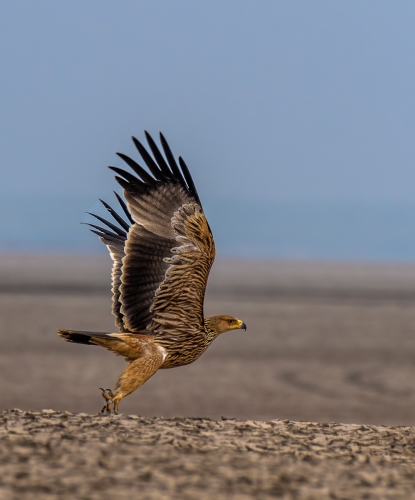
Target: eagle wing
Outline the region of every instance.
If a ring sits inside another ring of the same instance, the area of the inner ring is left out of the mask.
[[[181,157],[177,164],[164,137],[160,134],[164,157],[147,131],[146,137],[152,156],[137,139],[133,140],[148,169],[146,170],[133,160],[122,154],[118,154],[132,169],[136,175],[116,167],[109,167],[117,173],[116,179],[123,188],[126,204],[116,195],[123,211],[128,219],[128,223],[106,203],[100,200],[118,224],[118,226],[97,215],[91,214],[107,227],[89,224],[107,247],[113,260],[112,279],[113,303],[112,311],[116,318],[116,323],[122,332],[152,332],[160,337],[179,335],[185,332],[199,331],[203,323],[203,302],[209,272],[215,257],[215,247],[213,237],[206,219],[195,187],[187,167]]]

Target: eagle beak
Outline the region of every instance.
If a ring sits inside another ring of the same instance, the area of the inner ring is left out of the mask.
[[[240,329],[244,329],[245,331],[247,330],[247,326],[246,325],[243,321],[239,320],[238,322],[239,326]]]

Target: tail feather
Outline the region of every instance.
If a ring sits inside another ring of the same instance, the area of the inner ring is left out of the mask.
[[[58,335],[62,337],[65,341],[76,343],[87,345],[97,345],[96,343],[92,342],[92,338],[100,338],[109,336],[111,334],[108,332],[97,332],[79,331],[62,329],[58,329]]]

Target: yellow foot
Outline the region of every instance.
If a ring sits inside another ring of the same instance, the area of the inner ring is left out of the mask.
[[[101,392],[102,390],[102,395],[106,402],[104,406],[101,411],[101,414],[105,414],[110,415],[115,413],[116,415],[117,411],[113,411],[113,400],[114,396],[113,392],[109,389],[106,389],[100,388]]]

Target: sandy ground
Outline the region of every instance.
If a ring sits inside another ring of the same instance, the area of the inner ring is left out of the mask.
[[[41,498],[56,499],[193,499],[212,500],[263,498],[308,499],[412,499],[415,491],[415,433],[412,428],[404,427],[395,428],[345,424],[319,424],[272,420],[268,421],[216,420],[188,418],[163,419],[132,416],[104,417],[46,411],[40,413],[12,411],[0,413],[0,498],[33,499]]]
[[[158,418],[146,421],[150,427],[177,425],[159,418],[213,417],[211,433],[216,434],[222,417],[261,421],[281,420],[393,426],[415,426],[415,265],[400,265],[282,262],[217,261],[210,279],[206,301],[206,315],[228,313],[243,319],[248,325],[248,332],[229,332],[218,339],[196,363],[179,369],[160,371],[138,391],[123,401],[119,409],[124,413]],[[125,362],[98,347],[78,346],[64,342],[55,335],[57,327],[114,332],[110,308],[109,277],[110,261],[105,257],[0,255],[0,367],[1,387],[0,410],[16,408],[26,411],[39,411],[45,408],[70,413],[96,414],[103,404],[98,387],[112,387]],[[267,498],[283,491],[291,498],[315,498],[295,495],[290,489],[292,474],[309,478],[303,493],[315,487],[308,484],[315,464],[298,456],[295,450],[275,453],[264,436],[266,452],[233,450],[220,446],[213,450],[195,450],[188,462],[188,451],[174,445],[152,446],[151,440],[124,442],[117,431],[113,437],[121,446],[112,446],[106,437],[90,447],[86,444],[91,437],[40,441],[30,432],[21,435],[8,433],[2,440],[3,459],[16,446],[45,457],[45,472],[53,463],[55,440],[64,443],[64,456],[82,456],[92,468],[100,453],[108,454],[110,477],[117,477],[115,461],[130,453],[144,467],[146,453],[153,465],[159,458],[168,482],[171,459],[184,470],[193,462],[196,469],[207,460],[211,474],[219,476],[216,494],[226,495],[223,484],[231,484],[229,493]],[[410,439],[399,460],[377,464],[378,451],[362,452],[368,473],[391,478],[392,490],[387,490],[386,479],[372,481],[372,498],[402,498],[407,484],[413,485],[411,430],[388,429]],[[344,459],[336,451],[332,458],[316,459],[321,470],[333,470],[333,481],[346,486],[349,472],[359,472],[358,459]],[[265,482],[290,470],[285,490],[259,484],[253,476],[255,469]],[[242,475],[251,470],[245,491],[228,477]],[[53,416],[57,419],[75,419],[82,426],[87,416]],[[329,491],[331,483],[322,481],[316,498],[323,498],[321,491]],[[27,413],[24,419],[42,422],[48,417]],[[329,427],[344,439],[347,427]],[[313,447],[311,433],[304,438],[304,447]],[[163,498],[151,494],[151,480],[145,498]],[[210,473],[202,479],[194,479],[195,484],[205,484]],[[91,419],[91,425],[102,426],[102,420]],[[181,480],[193,484],[186,471]],[[361,498],[356,496],[343,496],[339,488],[338,498]],[[391,441],[385,441],[386,449],[391,453]],[[21,413],[3,414],[16,419]],[[285,442],[294,445],[288,433]],[[187,498],[202,498],[193,492]],[[377,484],[383,493],[374,493]],[[279,422],[278,432],[284,432]]]

